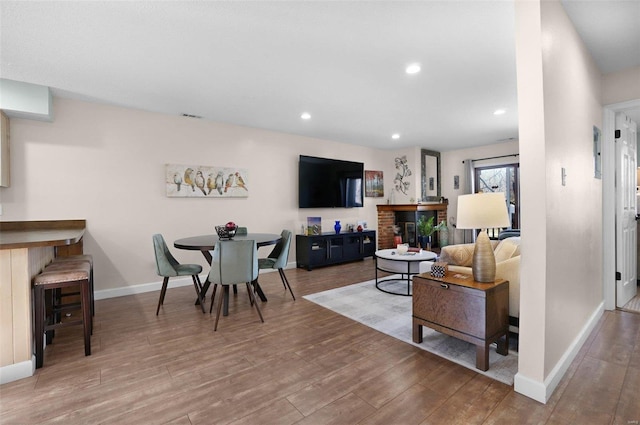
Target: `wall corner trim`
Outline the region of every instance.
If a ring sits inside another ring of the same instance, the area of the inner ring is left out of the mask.
[[[546,404],[546,388],[544,384],[538,381],[529,378],[525,376],[520,373],[516,373],[514,377],[514,389],[515,391],[541,403]]]

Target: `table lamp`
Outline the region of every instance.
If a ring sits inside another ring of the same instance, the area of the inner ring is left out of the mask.
[[[493,249],[485,229],[492,228],[509,227],[510,223],[507,211],[505,196],[501,191],[497,193],[481,193],[458,196],[457,207],[457,229],[482,229],[477,237],[474,249],[472,268],[473,276],[475,281],[487,283],[495,281],[496,264]]]

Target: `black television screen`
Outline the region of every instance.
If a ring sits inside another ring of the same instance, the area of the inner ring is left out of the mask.
[[[363,163],[300,155],[299,162],[299,208],[329,208],[342,207],[347,208],[363,206],[363,181],[364,167]]]

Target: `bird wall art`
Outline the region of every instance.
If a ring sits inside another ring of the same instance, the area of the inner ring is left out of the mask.
[[[165,164],[165,175],[166,193],[167,197],[189,197],[212,198],[237,197],[248,197],[249,189],[249,174],[247,169],[216,166],[186,165],[173,164]]]

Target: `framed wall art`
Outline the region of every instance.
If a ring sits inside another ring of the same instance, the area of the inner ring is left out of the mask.
[[[239,197],[248,197],[249,186],[248,169],[215,166],[166,164],[165,169],[166,191],[167,197],[189,197],[212,198]]]
[[[365,170],[365,197],[384,197],[383,171],[375,171]]]
[[[307,235],[321,235],[322,233],[321,217],[307,217]]]

